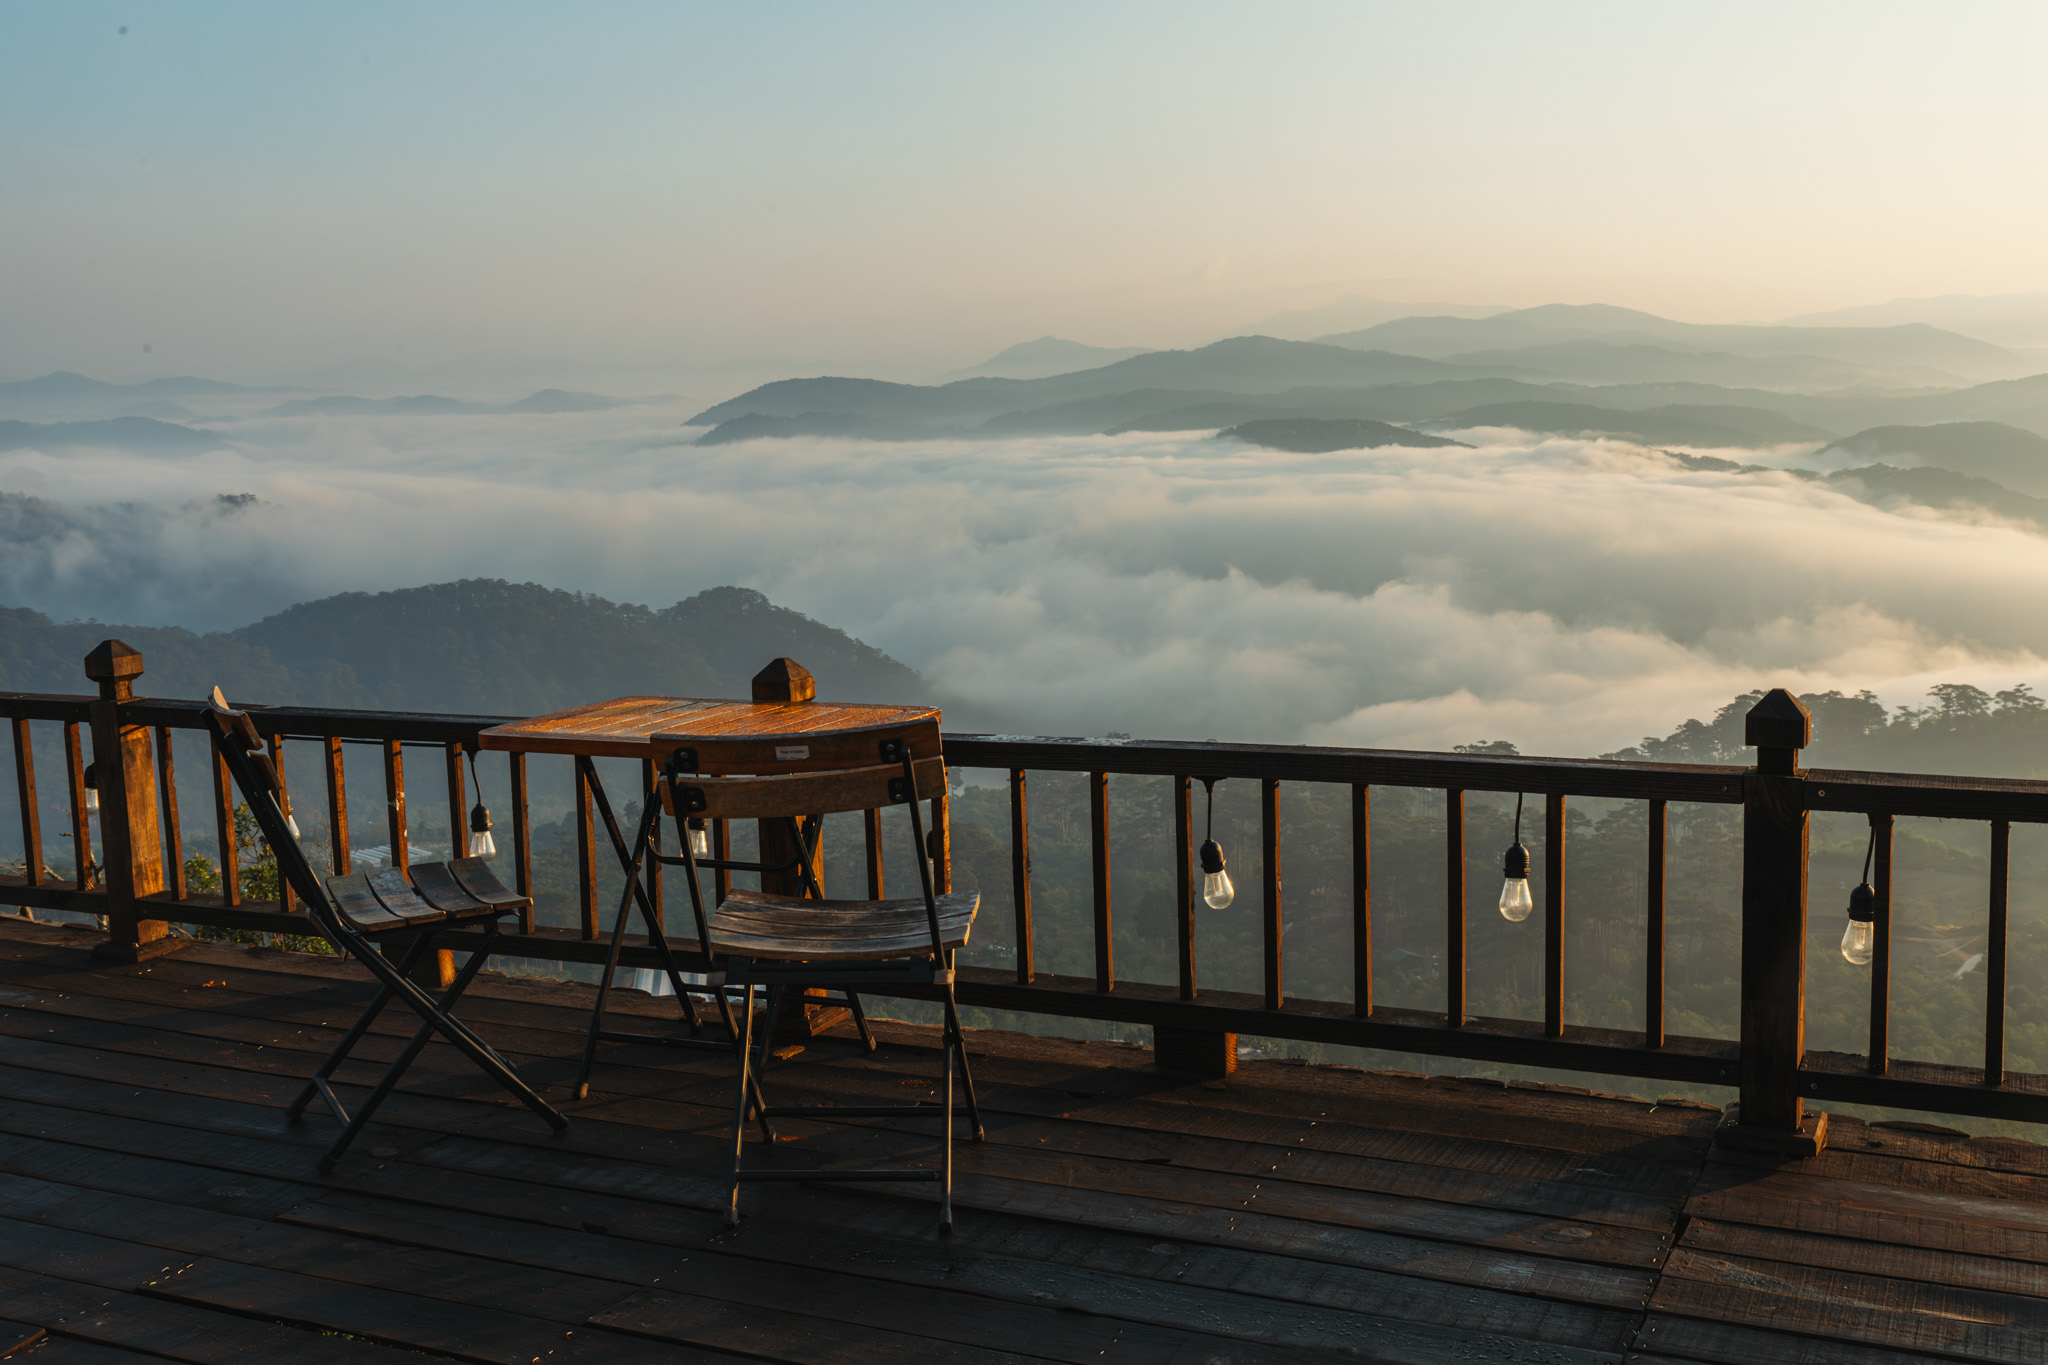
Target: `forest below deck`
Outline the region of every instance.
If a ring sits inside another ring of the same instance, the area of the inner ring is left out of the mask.
[[[86,930],[0,922],[0,1320],[51,1334],[23,1358],[49,1365],[149,1360],[355,1362],[431,1358],[525,1365],[534,1360],[974,1361],[1420,1361],[1841,1363],[2039,1362],[2048,1351],[2048,1149],[2026,1142],[1840,1119],[1822,1156],[1788,1163],[1714,1148],[1715,1107],[1548,1087],[1263,1061],[1221,1081],[1169,1078],[1137,1047],[972,1032],[990,1141],[958,1145],[957,1232],[941,1244],[926,1187],[760,1187],[737,1234],[719,1224],[731,1061],[717,1054],[615,1047],[560,1142],[437,1043],[331,1180],[313,1166],[332,1124],[285,1121],[282,1106],[370,989],[360,971],[331,957],[204,943],[139,966],[95,962]],[[900,1102],[933,1087],[931,1031],[888,1023],[873,1057],[846,1036],[815,1037],[770,1064],[766,1083],[791,1101]],[[565,1097],[591,995],[587,986],[485,974],[466,1012],[552,1098]],[[802,1169],[933,1158],[932,1128],[923,1120],[850,1119],[792,1127],[771,1159]],[[409,1029],[389,1017],[336,1079],[344,1096],[360,1096]],[[621,1007],[642,1028],[672,1019],[674,1005],[627,992]]]

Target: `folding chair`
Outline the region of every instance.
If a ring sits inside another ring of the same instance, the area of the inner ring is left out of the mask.
[[[568,1122],[518,1076],[510,1065],[450,1012],[491,953],[499,933],[499,916],[529,903],[506,888],[479,857],[414,866],[410,878],[393,866],[374,873],[329,877],[324,886],[301,850],[277,798],[283,786],[249,714],[230,708],[217,687],[211,695],[210,718],[217,748],[247,803],[283,877],[306,906],[311,920],[337,949],[360,961],[380,982],[380,990],[288,1108],[289,1118],[298,1119],[317,1094],[343,1126],[343,1132],[317,1163],[323,1175],[331,1171],[436,1032],[561,1133]],[[421,1017],[422,1024],[366,1100],[352,1115],[334,1092],[329,1079],[391,1001],[400,1000]],[[485,938],[438,1000],[410,979],[438,930],[479,925],[485,927]],[[393,941],[404,946],[395,966],[377,947]]]
[[[794,819],[801,864],[812,866],[821,815],[905,805],[914,837],[922,894],[919,898],[871,901],[810,899],[735,889],[715,908],[706,905],[696,856],[685,836],[680,857],[655,855],[661,862],[686,867],[692,910],[713,983],[739,989],[740,1034],[734,1096],[732,1183],[726,1223],[738,1224],[740,1184],[759,1181],[940,1181],[940,1229],[950,1232],[953,1122],[965,1113],[977,1142],[984,1138],[954,995],[954,955],[967,941],[979,903],[978,891],[937,895],[918,793],[943,793],[945,772],[936,720],[847,732],[779,751],[756,740],[678,739],[663,765],[659,807],[651,802],[641,824],[638,851],[644,852],[663,810],[681,826],[689,819]],[[935,1105],[762,1107],[762,1120],[830,1112],[851,1117],[941,1117],[941,1169],[791,1171],[744,1169],[742,1155],[749,1107],[761,1102],[752,1049],[754,987],[771,989],[939,987],[943,996],[943,1100]],[[705,768],[763,773],[753,777],[701,777]],[[956,1068],[965,1096],[964,1108],[953,1098]]]

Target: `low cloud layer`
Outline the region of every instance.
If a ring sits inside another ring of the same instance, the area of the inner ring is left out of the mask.
[[[232,448],[178,460],[81,450],[0,455],[0,603],[111,621],[231,628],[308,597],[481,575],[526,580],[661,605],[720,582],[748,585],[895,654],[934,681],[956,725],[1054,732],[1430,747],[1502,737],[1530,752],[1595,753],[1662,731],[1750,686],[1873,688],[1893,704],[1918,700],[1931,681],[2048,681],[2048,539],[2018,528],[1910,507],[1884,510],[1791,475],[1700,472],[1627,444],[1475,434],[1477,449],[1291,455],[1186,435],[883,444],[803,439],[695,448],[677,410],[643,408],[562,416],[250,420],[221,428]]]

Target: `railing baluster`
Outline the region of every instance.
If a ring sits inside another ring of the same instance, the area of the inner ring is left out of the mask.
[[[343,747],[339,737],[328,736],[324,741],[325,755],[324,770],[329,816],[332,865],[336,875],[349,875],[352,869]]]
[[[575,799],[577,846],[577,877],[581,934],[585,940],[596,940],[600,931],[596,873],[591,760],[579,756],[575,758]]]
[[[74,877],[76,889],[86,890],[93,866],[90,822],[86,806],[80,724],[68,721],[64,726],[64,742],[66,771],[71,807],[72,832],[74,840]]]
[[[950,850],[951,846],[950,803],[948,791],[944,786],[931,799],[930,855],[932,856],[936,891],[940,894],[949,894],[952,889]]]
[[[225,761],[215,746],[211,745],[214,780],[214,805],[216,821],[222,897],[224,905],[235,908],[242,903],[240,876],[238,839],[235,818],[236,805],[231,777]]]
[[[1872,1074],[1884,1074],[1888,1069],[1889,1046],[1888,1039],[1894,818],[1888,814],[1871,814],[1870,819],[1874,849],[1873,890],[1875,894],[1875,912],[1867,1067]]]
[[[1284,1000],[1283,961],[1283,921],[1279,795],[1279,779],[1261,779],[1261,805],[1264,899],[1264,983],[1265,1007],[1269,1010],[1281,1010]]]
[[[46,877],[38,795],[32,746],[33,738],[30,720],[15,717],[11,722],[24,850],[25,874],[28,886],[41,886]]]
[[[730,823],[722,818],[711,822],[713,860],[728,861],[731,857]],[[731,891],[731,871],[721,868],[714,871],[713,886],[714,904],[722,904]]]
[[[530,815],[527,780],[526,755],[522,752],[511,752],[507,754],[512,812],[512,829],[515,887],[518,894],[529,898],[533,897]],[[532,934],[535,928],[535,908],[530,902],[519,911],[522,932]]]
[[[1545,1032],[1553,1038],[1563,1035],[1564,978],[1566,798],[1560,793],[1546,796],[1544,877],[1545,885]]]
[[[444,747],[447,778],[447,790],[449,817],[450,858],[460,858],[467,853],[467,781],[463,766],[463,746],[458,742],[449,742]]]
[[[1991,827],[1991,866],[1988,937],[1985,965],[1986,977],[1986,1006],[1984,1082],[1987,1086],[2003,1086],[2005,1078],[2004,1047],[2008,933],[2010,827],[2006,820],[1993,820]]]
[[[1108,774],[1101,772],[1089,773],[1090,823],[1096,976],[1098,992],[1110,992],[1114,986],[1110,860],[1107,790]]]
[[[1025,769],[1011,769],[1010,774],[1011,799],[1010,807],[1012,854],[1013,906],[1015,928],[1016,973],[1020,983],[1029,984],[1035,977],[1031,873]],[[877,841],[875,856],[878,877],[880,848]]]
[[[1176,930],[1180,999],[1193,1001],[1197,993],[1195,934],[1194,884],[1191,865],[1193,853],[1192,839],[1191,778],[1184,774],[1172,777],[1173,789],[1176,859]]]
[[[1667,934],[1666,921],[1666,859],[1667,801],[1657,798],[1649,802],[1647,814],[1645,1008],[1645,1045],[1652,1048],[1664,1047],[1666,1039],[1666,1012],[1665,1003]]]
[[[880,810],[872,809],[863,812],[866,893],[869,899],[883,899],[886,894],[886,883],[883,840]]]
[[[166,890],[172,898],[182,901],[188,896],[182,840],[182,826],[176,791],[172,733],[168,727],[158,727],[156,733],[162,829],[166,847]]]
[[[285,737],[280,733],[268,736],[269,752],[277,773],[280,788],[278,796],[286,810],[290,811],[290,804],[283,751]],[[278,906],[281,912],[293,913],[295,900],[289,881],[279,868],[278,873]]]
[[[407,810],[402,747],[399,741],[391,740],[384,744],[383,764],[387,804],[387,830],[389,838],[390,866],[403,871],[409,868],[409,824]]]
[[[645,860],[645,888],[657,925],[666,936],[665,911],[663,897],[662,864],[652,855]],[[659,803],[657,766],[652,759],[643,759],[642,764],[642,782],[643,800],[651,804]],[[653,855],[661,852],[661,822],[658,817],[650,831],[649,854]]]
[[[1450,1028],[1462,1027],[1466,1014],[1466,957],[1467,935],[1465,845],[1464,826],[1464,792],[1459,789],[1446,789],[1446,939],[1443,965],[1446,995],[1446,1023]]]
[[[1352,784],[1352,888],[1354,1012],[1359,1018],[1369,1018],[1373,1012],[1373,977],[1370,814],[1371,790],[1367,784]]]

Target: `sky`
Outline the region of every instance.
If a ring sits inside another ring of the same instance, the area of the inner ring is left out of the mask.
[[[540,379],[716,399],[776,374],[837,371],[921,379],[1046,332],[1104,345],[1189,346],[1343,294],[1512,306],[1599,300],[1701,321],[1769,319],[1908,296],[2048,289],[2048,182],[2035,172],[2048,123],[2047,8],[2033,4],[1293,4],[281,5],[75,1],[0,8],[0,379],[70,368],[121,380],[187,372],[242,381],[510,390]]]

